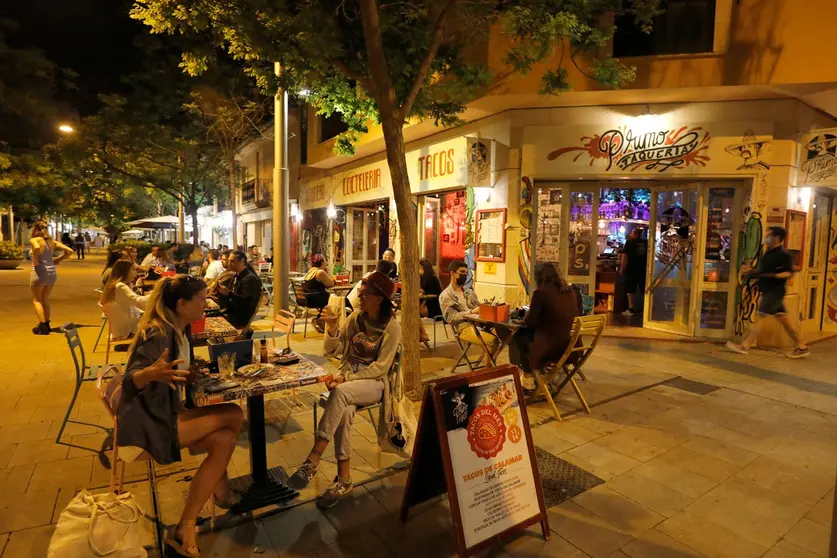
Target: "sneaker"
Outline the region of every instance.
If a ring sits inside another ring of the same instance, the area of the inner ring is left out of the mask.
[[[535,379],[533,374],[528,374],[524,373],[520,376],[521,380],[521,384],[524,390],[529,391],[535,391],[536,387]]]
[[[739,354],[746,355],[749,353],[748,349],[741,345],[730,341],[726,343],[726,349]]]
[[[788,358],[795,359],[806,357],[810,354],[808,347],[802,348],[796,347],[793,352],[788,354]]]
[[[327,509],[332,507],[351,494],[353,487],[351,480],[345,481],[341,480],[336,476],[331,486],[317,499],[317,507],[321,509]]]
[[[306,487],[314,477],[318,471],[318,465],[314,465],[311,461],[306,459],[306,461],[289,477],[287,485],[297,490],[300,490]]]
[[[634,312],[630,309],[628,309],[623,312],[622,313],[623,316],[630,317],[634,315]]]

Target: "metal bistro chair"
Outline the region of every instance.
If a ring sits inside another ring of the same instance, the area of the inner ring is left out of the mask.
[[[124,483],[125,467],[127,463],[152,460],[151,456],[143,448],[135,446],[119,446],[118,441],[118,431],[119,425],[117,411],[122,392],[123,373],[116,365],[107,365],[102,367],[96,378],[99,397],[112,421],[112,435],[111,462],[109,484],[110,491],[118,495],[122,493]],[[210,516],[210,528],[215,529],[216,513],[215,499],[214,494],[208,501]]]
[[[293,290],[297,308],[302,310],[302,317],[305,323],[304,328],[304,333],[303,337],[307,338],[307,325],[312,312],[315,312],[314,317],[319,316],[322,310],[315,308],[310,308],[308,305],[307,297],[302,284],[292,281],[291,284]]]
[[[81,421],[69,420],[83,382],[93,381],[97,379],[97,374],[102,367],[97,365],[93,366],[88,366],[86,362],[86,357],[76,325],[72,323],[68,323],[61,328],[65,335],[75,367],[75,386],[73,394],[63,421],[56,437],[56,443],[60,443],[61,438],[68,423],[81,424],[98,427],[108,432],[111,430],[98,424],[87,423]]]
[[[453,330],[455,340],[460,348],[460,353],[455,363],[450,370],[451,374],[456,374],[456,369],[466,364],[472,372],[476,371],[475,367],[479,367],[483,359],[488,357],[486,350],[481,345],[464,341],[460,337],[460,333],[455,326],[451,326]],[[473,362],[468,355],[468,349],[473,346],[476,346],[480,351],[479,357]],[[469,323],[466,323],[466,327],[470,328],[474,326]],[[463,364],[463,360],[466,362]]]
[[[290,351],[291,349],[290,343],[292,334],[295,327],[295,317],[291,312],[284,310],[278,310],[274,317],[271,333],[273,347],[276,348],[276,331],[285,333],[286,345],[286,349]],[[299,406],[300,404],[298,400],[295,388],[292,388],[292,394],[295,405]]]
[[[533,370],[540,389],[550,405],[557,420],[562,423],[562,418],[548,387],[559,373],[563,373],[564,377],[555,392],[556,398],[566,384],[570,384],[587,414],[591,414],[590,408],[574,378],[577,373],[582,379],[581,369],[594,350],[603,331],[606,319],[604,315],[596,315],[592,316],[582,316],[575,318],[568,345],[564,353],[558,361],[547,364],[544,371]]]

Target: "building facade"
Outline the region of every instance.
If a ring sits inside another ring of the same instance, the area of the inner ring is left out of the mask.
[[[613,43],[613,53],[637,68],[637,79],[627,90],[604,91],[572,69],[573,92],[551,97],[538,96],[539,78],[548,65],[524,77],[503,71],[501,40],[488,40],[484,54],[489,69],[502,76],[486,96],[469,104],[462,127],[441,130],[425,122],[405,126],[407,162],[418,220],[421,254],[431,260],[447,284],[447,263],[463,258],[471,267],[478,296],[524,305],[533,287],[533,270],[539,262],[552,262],[590,297],[587,301],[614,326],[648,328],[686,337],[725,338],[743,335],[754,319],[760,295],[757,282],[740,279],[744,265],[757,265],[766,228],[775,225],[788,229],[787,245],[798,269],[788,287],[787,307],[792,318],[809,338],[837,328],[837,227],[831,166],[837,151],[837,71],[815,48],[816,37],[837,32],[837,5],[821,0],[802,9],[787,0],[671,0],[647,42],[630,36],[624,24]],[[374,127],[360,140],[356,158],[334,156],[333,142],[314,132],[308,135],[308,165],[319,169],[321,175],[300,185],[303,254],[321,253],[356,277],[372,267],[387,246],[398,251],[398,225],[380,129]],[[644,290],[635,315],[622,316],[627,304],[617,256],[635,228],[648,248]],[[781,345],[788,341],[779,330],[767,330],[763,344]]]

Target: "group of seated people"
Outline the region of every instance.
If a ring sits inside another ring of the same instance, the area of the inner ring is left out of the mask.
[[[567,348],[575,318],[582,314],[581,293],[562,277],[558,269],[552,262],[538,263],[535,270],[536,289],[532,293],[529,307],[523,319],[523,326],[514,337],[510,347],[510,362],[520,367],[524,373],[522,378],[524,389],[535,389],[533,370],[543,370],[546,365],[559,359]],[[450,264],[451,282],[439,298],[444,320],[454,328],[461,342],[471,345],[482,346],[478,334],[490,352],[494,355],[500,343],[498,336],[500,332],[475,326],[465,318],[478,313],[480,302],[472,288],[468,287],[469,269],[464,261],[455,261]]]
[[[159,281],[161,277],[174,272],[174,267],[170,267],[172,248],[164,249],[158,245],[154,245],[148,255],[138,264],[136,249],[129,246],[122,250],[110,251],[102,277],[102,292],[99,303],[109,320],[112,340],[124,340],[133,337],[137,332],[142,311],[146,311],[149,295],[138,294],[134,289],[142,284],[145,277]],[[206,281],[209,297],[216,301],[221,309],[221,313],[234,328],[242,329],[248,326],[258,310],[262,292],[261,280],[248,262],[247,254],[238,250],[220,252],[216,249],[207,250],[206,258],[191,268]]]
[[[236,505],[241,496],[228,487],[226,471],[243,424],[243,412],[237,404],[227,403],[186,410],[176,387],[194,379],[193,354],[187,332],[188,325],[202,316],[209,290],[203,279],[188,275],[164,276],[143,302],[145,310],[129,350],[118,410],[118,445],[142,447],[157,463],[166,464],[181,461],[181,449],[198,449],[208,453],[190,482],[186,502],[177,524],[164,535],[168,551],[191,557],[199,556],[195,527],[199,512],[211,496],[222,509]],[[337,460],[337,474],[333,482],[318,499],[317,505],[322,508],[332,507],[351,493],[353,487],[350,472],[352,421],[356,407],[382,402],[380,430],[385,433],[392,427],[389,410],[398,387],[392,369],[401,341],[401,330],[392,301],[396,285],[385,274],[375,271],[364,276],[358,295],[360,305],[338,328],[336,316],[326,309],[323,318],[325,325],[324,354],[340,359],[339,372],[325,381],[332,392],[316,433],[315,441],[305,462],[291,475],[289,483],[297,489],[306,486],[318,472],[324,451],[333,441]],[[111,273],[123,273],[122,268],[130,268],[130,262],[126,262]],[[232,260],[243,261],[243,257],[233,252]],[[130,282],[130,270],[122,277]]]
[[[255,285],[250,277],[258,278],[248,265],[245,253],[234,251],[220,257],[224,271],[213,282],[188,275],[167,276],[158,281],[150,295],[135,295],[130,287],[136,273],[130,260],[117,261],[102,296],[110,303],[140,306],[145,308],[129,350],[118,413],[119,423],[118,444],[144,448],[160,465],[180,461],[182,448],[196,448],[208,452],[190,484],[187,500],[177,524],[166,532],[165,545],[182,556],[199,556],[195,527],[197,517],[206,501],[212,496],[220,507],[229,508],[239,501],[240,496],[228,487],[226,471],[243,424],[243,414],[239,405],[228,403],[186,410],[175,387],[194,379],[192,348],[186,331],[189,324],[202,316],[212,282],[217,294],[235,301]],[[353,488],[350,465],[353,415],[358,407],[382,403],[378,432],[390,433],[394,395],[401,387],[391,370],[402,341],[401,325],[395,317],[395,284],[388,274],[392,267],[382,260],[380,269],[366,274],[357,287],[350,315],[338,327],[338,318],[327,306],[322,313],[324,328],[324,354],[339,359],[338,373],[325,379],[331,394],[315,434],[315,441],[305,461],[289,478],[289,484],[298,490],[308,485],[320,469],[325,449],[333,442],[338,471],[332,483],[317,500],[319,508],[330,508],[351,494]],[[512,346],[512,358],[528,372],[563,354],[575,316],[579,313],[576,293],[551,264],[540,264],[536,269],[536,287],[526,319],[521,342]],[[468,283],[469,270],[465,262],[454,262],[450,267],[452,282],[439,296],[440,311],[465,342],[478,342],[474,328],[467,327],[464,316],[475,312],[480,302]],[[438,277],[422,264],[422,287],[438,288]],[[489,346],[497,347],[497,337],[489,331],[480,331]],[[233,276],[232,285],[219,285],[225,276]]]

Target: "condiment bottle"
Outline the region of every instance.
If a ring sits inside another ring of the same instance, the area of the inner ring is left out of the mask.
[[[260,339],[260,363],[268,363],[269,361],[268,353],[267,348],[266,339]]]

